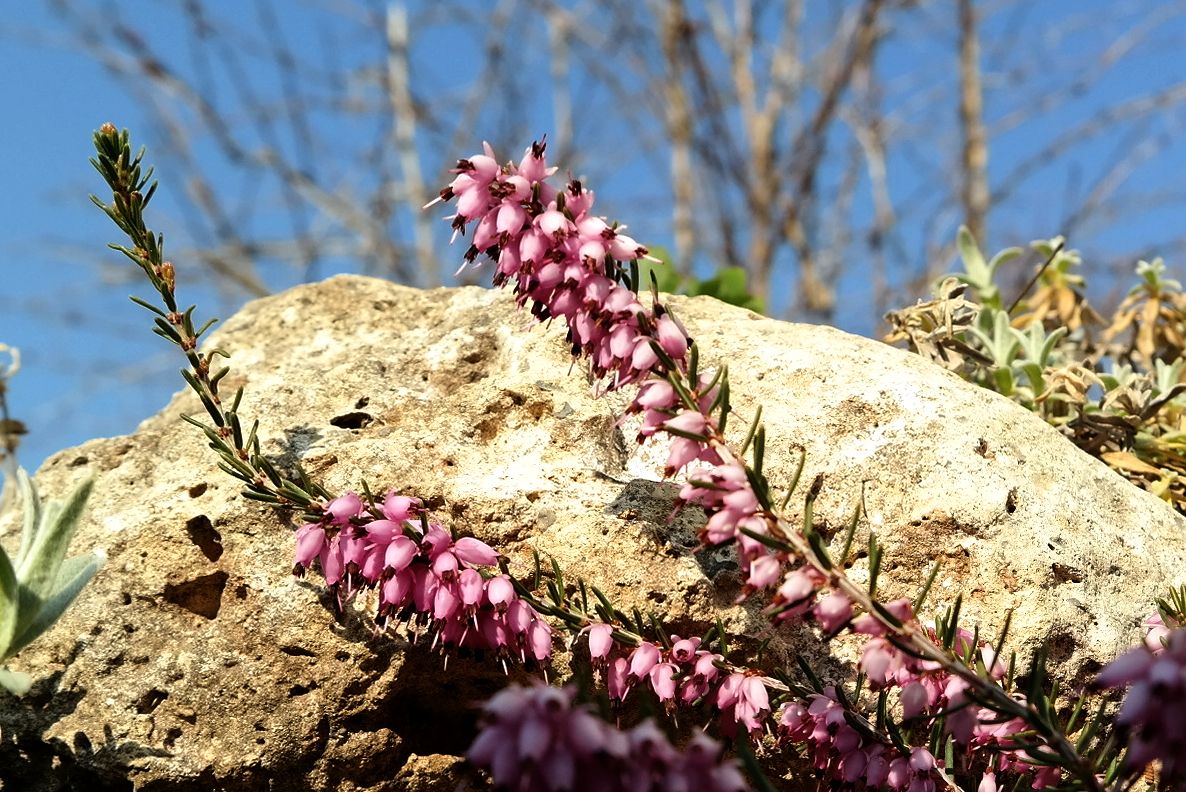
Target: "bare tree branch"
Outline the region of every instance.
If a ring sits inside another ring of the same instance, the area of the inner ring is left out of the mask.
[[[960,126],[963,139],[962,156],[963,185],[961,191],[965,222],[975,239],[984,245],[987,241],[987,217],[989,209],[989,193],[987,181],[988,149],[984,123],[979,60],[979,43],[976,14],[973,0],[958,0],[960,102],[959,107]]]

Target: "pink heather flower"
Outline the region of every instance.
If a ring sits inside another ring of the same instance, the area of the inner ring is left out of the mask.
[[[1176,629],[1168,633],[1161,650],[1155,650],[1143,643],[1120,657],[1102,670],[1095,680],[1095,685],[1104,689],[1130,685],[1115,722],[1129,733],[1129,748],[1125,763],[1130,770],[1140,769],[1151,761],[1160,760],[1162,764],[1162,780],[1171,787],[1186,781],[1186,765],[1182,762],[1186,751],[1186,720],[1182,714],[1186,709],[1186,630]]]
[[[631,652],[629,662],[629,672],[632,679],[637,680],[647,675],[654,666],[660,661],[661,649],[657,645],[650,642],[643,642]]]
[[[749,562],[749,572],[746,582],[747,593],[767,588],[777,581],[782,571],[782,565],[776,556],[765,554],[754,559]]]
[[[447,550],[436,555],[431,564],[432,573],[440,580],[445,581],[450,581],[455,579],[461,566],[456,554]]]
[[[611,700],[620,701],[624,700],[630,689],[629,665],[626,659],[619,656],[609,663],[606,674],[607,692]]]
[[[671,745],[651,720],[624,732],[595,717],[586,707],[573,705],[573,688],[558,690],[538,685],[531,688],[509,687],[495,695],[485,706],[481,731],[465,756],[475,765],[489,771],[496,788],[532,792],[551,792],[555,790],[594,789],[618,792],[653,789],[716,792],[741,792],[748,788],[735,762],[723,759],[723,747],[702,734],[693,738],[682,753]]]
[[[652,688],[661,702],[666,703],[673,701],[676,693],[676,683],[674,679],[679,670],[676,664],[668,662],[661,662],[654,666],[650,671],[648,675]]]
[[[495,566],[498,561],[498,554],[486,544],[477,539],[470,537],[462,537],[456,541],[453,547],[453,551],[460,560],[468,564],[483,566]]]
[[[814,617],[826,633],[833,633],[844,627],[852,619],[852,603],[846,596],[837,592],[832,592],[815,605],[812,611]]]
[[[550,658],[552,647],[552,628],[536,613],[529,627],[526,641],[532,657],[541,664]]]
[[[406,569],[419,552],[419,547],[412,539],[401,535],[393,538],[386,548],[385,553],[385,566],[389,569],[398,571]]]
[[[667,354],[676,359],[681,359],[688,351],[688,339],[683,331],[670,316],[664,316],[656,323],[656,337],[661,347]]]
[[[398,522],[387,519],[381,520],[374,520],[366,524],[365,529],[367,539],[372,543],[386,546],[396,537],[402,535],[403,531],[402,525]]]
[[[885,627],[874,615],[865,613],[855,618],[850,625],[853,632],[873,636],[883,636],[887,632]],[[914,616],[911,601],[907,599],[900,599],[885,604],[886,609],[901,622],[906,623],[914,620]]]
[[[366,549],[363,562],[359,568],[359,572],[367,585],[381,579],[385,568],[385,546],[371,543]]]
[[[903,687],[900,695],[903,711],[903,718],[908,720],[917,717],[931,702],[928,692],[925,686],[918,682],[912,682]]]
[[[705,651],[698,651],[693,671],[693,676],[711,681],[715,679],[719,674],[720,669],[715,664],[724,660],[722,655],[710,653]]]
[[[724,733],[729,734],[735,732],[737,724],[744,724],[750,733],[761,730],[761,721],[770,710],[767,691],[760,678],[739,673],[732,673],[724,680],[718,689],[715,703],[722,714],[721,726]]]
[[[591,625],[588,629],[588,642],[591,659],[595,664],[603,664],[614,644],[612,635],[613,631],[612,625],[601,623]]]
[[[310,564],[313,558],[318,556],[326,542],[326,532],[320,525],[310,523],[302,526],[296,533],[296,548],[294,562],[295,567],[294,574],[300,575]]]
[[[705,415],[697,411],[685,410],[664,423],[664,429],[675,430],[697,435],[706,436],[710,419]]]
[[[634,260],[646,256],[648,252],[647,248],[639,244],[631,237],[615,232],[613,236],[609,241],[609,249],[610,253],[615,259],[622,260]]]
[[[1179,626],[1171,620],[1171,624],[1167,625],[1160,614],[1154,614],[1146,619],[1143,625],[1146,631],[1144,643],[1151,651],[1158,653],[1164,649],[1172,627],[1175,628]]]
[[[704,447],[703,443],[683,437],[676,436],[672,438],[670,442],[668,458],[665,467],[664,475],[669,476],[689,464],[701,458]]]
[[[893,679],[898,669],[902,667],[904,662],[903,657],[896,647],[883,638],[874,638],[866,643],[858,666],[866,675],[873,690],[884,687]]]
[[[325,508],[325,512],[330,516],[332,522],[337,525],[345,525],[353,518],[359,516],[362,512],[364,507],[361,499],[355,492],[348,492],[347,494],[331,500]]]
[[[397,495],[393,492],[389,492],[380,506],[380,510],[388,520],[399,523],[412,519],[423,510],[422,502],[419,498]]]
[[[474,609],[481,604],[485,587],[485,583],[480,573],[472,568],[465,568],[460,574],[458,580],[458,587],[462,603],[468,609]]]
[[[461,604],[458,590],[454,586],[437,584],[433,596],[432,614],[435,619],[442,622],[451,619],[457,612]]]
[[[511,579],[504,575],[498,575],[486,581],[486,594],[491,605],[498,610],[505,610],[509,603],[516,597]]]
[[[361,565],[366,556],[367,544],[365,534],[359,535],[352,526],[346,526],[338,535],[343,559],[345,563],[352,564],[356,567]]]
[[[670,653],[673,661],[682,664],[694,661],[701,642],[701,639],[697,637],[686,639],[681,639],[676,635],[669,636],[673,643]]]
[[[319,555],[319,561],[322,569],[322,573],[328,586],[333,587],[341,580],[345,565],[342,555],[339,539],[336,535],[323,545]]]

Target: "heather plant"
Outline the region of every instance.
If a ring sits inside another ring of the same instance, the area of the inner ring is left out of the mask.
[[[603,592],[536,557],[525,574],[513,574],[511,560],[472,537],[458,536],[427,512],[421,499],[389,490],[380,500],[363,481],[360,493],[332,494],[300,470],[285,475],[259,451],[258,424],[240,417],[241,390],[225,402],[218,386],[229,371],[223,351],[198,349],[207,329],[176,301],[176,269],[164,258],[164,241],[143,223],[155,186],[125,133],[107,124],[95,134],[96,166],[113,193],[110,202],[93,198],[129,238],[131,246],[113,246],[140,267],[158,294],[160,304],[132,298],[154,314],[155,332],[180,348],[189,363],[183,375],[206,410],[206,420],[186,418],[204,432],[224,471],[243,482],[245,497],[301,512],[293,563],[297,574],[320,572],[340,608],[361,591],[375,590],[377,627],[399,626],[445,653],[478,647],[508,663],[547,668],[559,633],[567,636],[576,688],[510,688],[491,699],[469,758],[505,789],[618,789],[741,788],[745,784],[721,743],[699,736],[679,747],[649,722],[623,727],[599,720],[581,699],[606,701],[619,721],[628,714],[621,704],[644,696],[673,719],[698,725],[734,742],[755,786],[767,786],[754,755],[787,759],[801,785],[809,775],[834,788],[907,790],[1042,788],[1130,789],[1143,765],[1177,743],[1148,739],[1126,757],[1106,700],[1064,694],[1048,681],[1040,652],[1024,671],[1005,651],[1008,621],[989,639],[960,625],[960,598],[929,624],[919,617],[938,566],[913,600],[879,598],[883,548],[871,534],[865,549],[868,583],[850,578],[859,511],[843,534],[831,543],[818,531],[812,508],[823,480],[800,489],[799,472],[779,488],[763,472],[766,431],[758,413],[732,434],[728,370],[702,364],[701,351],[657,293],[639,295],[647,248],[592,211],[593,195],[577,180],[555,187],[542,142],[531,146],[518,163],[500,164],[492,149],[460,161],[438,201],[454,202],[454,237],[469,234],[465,263],[492,262],[494,284],[511,288],[519,305],[541,321],[563,322],[571,350],[605,391],[630,388],[639,441],[667,443],[666,475],[683,477],[676,507],[703,510],[702,544],[736,546],[748,597],[760,599],[773,630],[807,622],[825,643],[845,632],[861,643],[856,679],[826,679],[803,657],[794,669],[771,667],[762,650],[743,647],[719,623],[694,636],[676,634],[654,619],[618,609]],[[948,281],[934,303],[902,324],[961,364],[984,359],[1011,373],[1020,356],[1033,363],[1052,360],[1062,337],[1012,335],[996,316],[978,330],[1000,340],[996,358],[976,349],[976,337],[956,338],[979,321],[978,305],[960,298],[958,282]],[[1124,658],[1101,679],[1102,687],[1135,682],[1129,701],[1160,683]],[[1149,709],[1128,704],[1121,728],[1143,736]],[[1013,390],[1047,387],[1021,368]]]

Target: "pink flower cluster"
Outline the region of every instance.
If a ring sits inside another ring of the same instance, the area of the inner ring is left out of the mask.
[[[903,719],[930,721],[942,714],[946,731],[960,744],[974,750],[990,750],[996,759],[982,783],[983,790],[995,789],[995,772],[1033,773],[1032,789],[1041,789],[1058,784],[1061,777],[1060,768],[1036,765],[1015,740],[1015,736],[1028,730],[1028,726],[1019,718],[1002,721],[996,712],[973,704],[968,695],[969,683],[944,669],[939,663],[922,659],[902,651],[889,639],[887,628],[871,615],[865,614],[851,621],[852,631],[870,636],[858,665],[865,674],[872,689],[898,688]],[[984,643],[974,647],[974,635],[963,628],[958,628],[952,648],[962,658],[976,652],[992,677],[999,680],[1005,675],[1006,667],[994,656],[992,647]],[[887,603],[887,611],[904,624],[912,623],[918,628],[910,601],[902,599]],[[939,642],[934,631],[927,629],[927,633],[933,641]]]
[[[1122,655],[1102,670],[1094,682],[1096,686],[1104,689],[1130,686],[1115,722],[1129,733],[1128,752],[1124,763],[1131,770],[1139,770],[1155,760],[1162,762],[1162,780],[1167,789],[1186,782],[1186,719],[1182,714],[1186,709],[1186,629],[1170,629],[1156,616],[1145,622],[1149,632],[1144,643]]]
[[[479,568],[497,565],[498,557],[493,549],[475,538],[454,539],[440,524],[414,519],[424,512],[419,499],[389,493],[378,509],[381,518],[371,513],[358,495],[350,492],[327,503],[322,521],[305,524],[297,531],[294,573],[300,576],[317,560],[327,585],[337,594],[339,606],[361,590],[376,588],[379,593],[377,623],[408,622],[415,632],[426,628],[434,637],[434,645],[494,650],[504,662],[508,657],[547,663],[552,649],[551,628],[529,604],[519,598],[506,575],[483,575]]]
[[[618,282],[626,277],[616,262],[634,260],[647,256],[647,249],[602,218],[590,213],[595,195],[574,179],[560,191],[546,181],[557,170],[545,164],[545,143],[532,144],[518,164],[499,165],[488,143],[481,154],[457,161],[456,176],[440,194],[440,200],[456,200],[456,213],[450,218],[456,234],[476,222],[466,260],[471,263],[482,253],[497,263],[494,285],[511,283],[521,305],[530,302],[532,313],[543,321],[557,316],[566,322],[574,354],[586,354],[594,377],[612,376],[608,389],[645,379],[660,363],[652,344],[656,344],[675,361],[683,362],[689,347],[685,331],[658,304],[648,312],[631,289]]]
[[[529,792],[578,789],[593,792],[688,792],[740,792],[749,788],[735,762],[723,758],[723,747],[701,733],[692,738],[683,751],[677,750],[651,720],[624,732],[594,716],[586,707],[573,706],[573,688],[529,687],[510,686],[494,696],[485,706],[482,729],[466,756],[474,764],[489,771],[496,788]]]
[[[781,740],[793,743],[807,743],[812,750],[813,766],[836,780],[851,784],[862,782],[872,789],[907,790],[911,792],[932,792],[939,788],[936,758],[924,748],[914,747],[908,755],[903,755],[893,747],[867,739],[851,725],[833,687],[827,687],[822,694],[813,694],[805,701],[792,700],[782,707],[778,716],[778,733]]]
[[[702,700],[709,700],[721,712],[721,732],[732,737],[740,723],[751,733],[760,731],[765,718],[770,712],[768,693],[761,677],[740,672],[722,673],[723,656],[700,648],[701,639],[696,637],[684,639],[672,634],[670,648],[645,640],[627,653],[614,639],[612,624],[596,623],[587,628],[590,655],[594,668],[603,673],[610,699],[621,703],[638,684],[647,683],[665,708],[673,709],[677,704],[691,706]]]

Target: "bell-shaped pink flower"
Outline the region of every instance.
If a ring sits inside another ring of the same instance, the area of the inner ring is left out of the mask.
[[[837,592],[832,592],[817,603],[813,609],[812,614],[826,633],[833,633],[844,627],[852,619],[852,603],[846,596]]]
[[[396,536],[401,536],[403,531],[401,523],[386,519],[381,520],[374,520],[366,524],[365,529],[368,541],[378,544],[386,545],[392,541]]]
[[[505,610],[516,597],[511,579],[504,575],[498,575],[486,580],[486,593],[487,599],[496,610]]]
[[[417,498],[400,495],[390,492],[385,498],[380,510],[388,520],[400,523],[412,519],[423,510],[422,501]]]
[[[653,643],[644,641],[630,653],[629,668],[631,678],[640,679],[648,674],[655,664],[659,662],[661,654],[660,648]]]
[[[606,676],[607,692],[611,700],[620,701],[624,700],[629,690],[630,682],[629,665],[626,659],[622,657],[616,657],[608,666]]]
[[[385,566],[390,569],[397,570],[405,570],[420,551],[419,545],[406,536],[400,535],[394,537],[387,546],[385,552]]]
[[[670,636],[673,643],[670,652],[673,661],[680,664],[688,663],[694,661],[701,642],[700,637],[695,637],[687,639],[680,639],[677,635]]]
[[[603,662],[608,656],[614,644],[612,635],[613,629],[612,625],[603,623],[595,623],[588,628],[588,643],[590,655],[594,663]]]
[[[326,534],[324,528],[314,523],[307,523],[296,531],[296,548],[294,562],[296,566],[303,569],[308,567],[313,559],[319,555],[326,542]]]
[[[527,642],[533,658],[538,662],[542,663],[550,659],[552,648],[552,628],[542,619],[537,616],[532,622],[528,630]]]
[[[657,664],[649,671],[648,676],[651,686],[659,700],[665,703],[670,702],[675,698],[676,685],[674,678],[679,669],[675,664],[668,662],[662,662]]]
[[[325,510],[334,524],[341,525],[348,523],[351,518],[359,516],[363,510],[363,504],[361,499],[355,492],[349,492],[344,495],[334,499],[328,503]]]
[[[485,582],[478,571],[467,567],[461,571],[458,578],[458,588],[462,604],[468,609],[476,608],[483,601]]]
[[[462,537],[455,542],[452,549],[453,553],[462,561],[468,564],[479,566],[495,566],[498,561],[498,554],[487,544],[475,538],[469,537]]]

